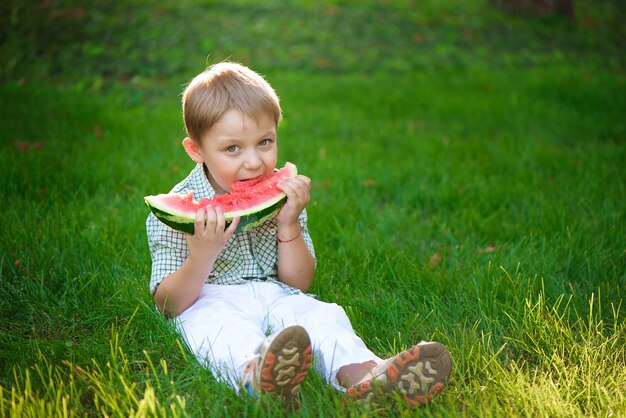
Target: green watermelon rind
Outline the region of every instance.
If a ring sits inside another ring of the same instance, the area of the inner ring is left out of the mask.
[[[244,232],[255,228],[276,216],[286,201],[286,197],[284,194],[279,200],[268,206],[266,205],[258,206],[245,211],[231,212],[225,214],[226,225],[230,225],[235,216],[240,216],[240,220],[235,232]],[[173,229],[182,232],[193,234],[195,229],[194,225],[195,218],[170,213],[157,207],[146,200],[146,201],[152,212],[159,220]]]
[[[243,232],[251,230],[273,218],[276,216],[286,201],[286,196],[283,192],[274,197],[248,209],[223,213],[228,226],[235,217],[239,216],[240,220],[235,232]],[[190,234],[194,233],[195,214],[187,213],[182,212],[173,208],[168,208],[160,199],[161,194],[154,196],[147,196],[143,199],[152,212],[159,220],[173,229]],[[287,163],[285,167],[289,167],[294,178],[297,174],[297,169],[295,165]]]

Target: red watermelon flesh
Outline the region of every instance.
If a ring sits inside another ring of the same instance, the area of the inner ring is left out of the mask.
[[[241,216],[239,230],[246,230],[256,226],[270,218],[276,214],[284,202],[286,195],[276,186],[280,181],[297,175],[297,166],[286,162],[285,166],[268,178],[259,178],[237,182],[231,185],[231,193],[216,196],[212,199],[205,198],[195,201],[191,191],[185,195],[173,193],[145,197],[145,201],[157,218],[175,229],[187,232],[193,232],[193,224],[197,210],[208,205],[221,209],[228,223],[236,216]]]

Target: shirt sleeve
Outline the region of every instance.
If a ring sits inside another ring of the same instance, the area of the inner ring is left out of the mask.
[[[146,226],[149,248],[152,260],[152,265],[150,283],[149,287],[153,295],[159,283],[168,275],[178,270],[188,255],[188,250],[186,241],[183,233],[174,230],[161,222],[151,212],[146,221]]]
[[[314,247],[311,236],[310,236],[307,225],[307,214],[305,208],[301,213],[298,220],[301,226],[302,230],[302,235],[309,250],[313,257],[315,266],[317,266],[317,259],[316,259]]]

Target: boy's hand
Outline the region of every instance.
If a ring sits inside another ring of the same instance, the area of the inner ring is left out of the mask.
[[[311,182],[310,178],[302,175],[295,176],[297,177],[284,179],[278,183],[277,187],[284,193],[287,195],[287,200],[277,217],[277,221],[279,225],[293,225],[297,223],[301,212],[310,201],[310,194]]]
[[[189,258],[204,264],[212,264],[216,259],[228,240],[234,233],[239,222],[239,217],[234,218],[229,227],[225,229],[226,222],[222,210],[219,208],[207,207],[200,209],[196,212],[193,235],[186,235],[189,252]]]

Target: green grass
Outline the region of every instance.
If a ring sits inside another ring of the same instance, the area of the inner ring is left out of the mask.
[[[91,5],[83,18],[51,18],[51,10],[10,2],[2,7],[13,23],[0,29],[3,58],[0,89],[0,197],[0,416],[261,416],[282,405],[274,399],[240,399],[194,360],[166,320],[155,311],[148,290],[150,259],[145,236],[143,196],[166,191],[193,168],[180,143],[184,135],[179,106],[180,87],[205,64],[207,55],[243,61],[265,73],[280,94],[286,117],[280,131],[280,161],[292,161],[314,181],[309,224],[319,260],[312,292],[324,300],[340,303],[369,347],[383,358],[424,338],[446,343],[455,361],[449,388],[433,403],[418,412],[426,416],[620,416],[626,414],[626,201],[624,95],[623,29],[617,24],[624,11],[617,1],[580,4],[575,22],[546,19],[526,20],[502,15],[480,2],[422,2],[408,7],[404,2],[267,3],[263,7],[241,1],[226,4],[186,1],[156,12],[147,1],[134,1],[118,6]],[[365,414],[311,373],[303,388],[301,408],[291,415],[326,416]],[[400,404],[373,411],[385,415],[414,415]],[[86,3],[65,2],[66,7],[86,7]]]

